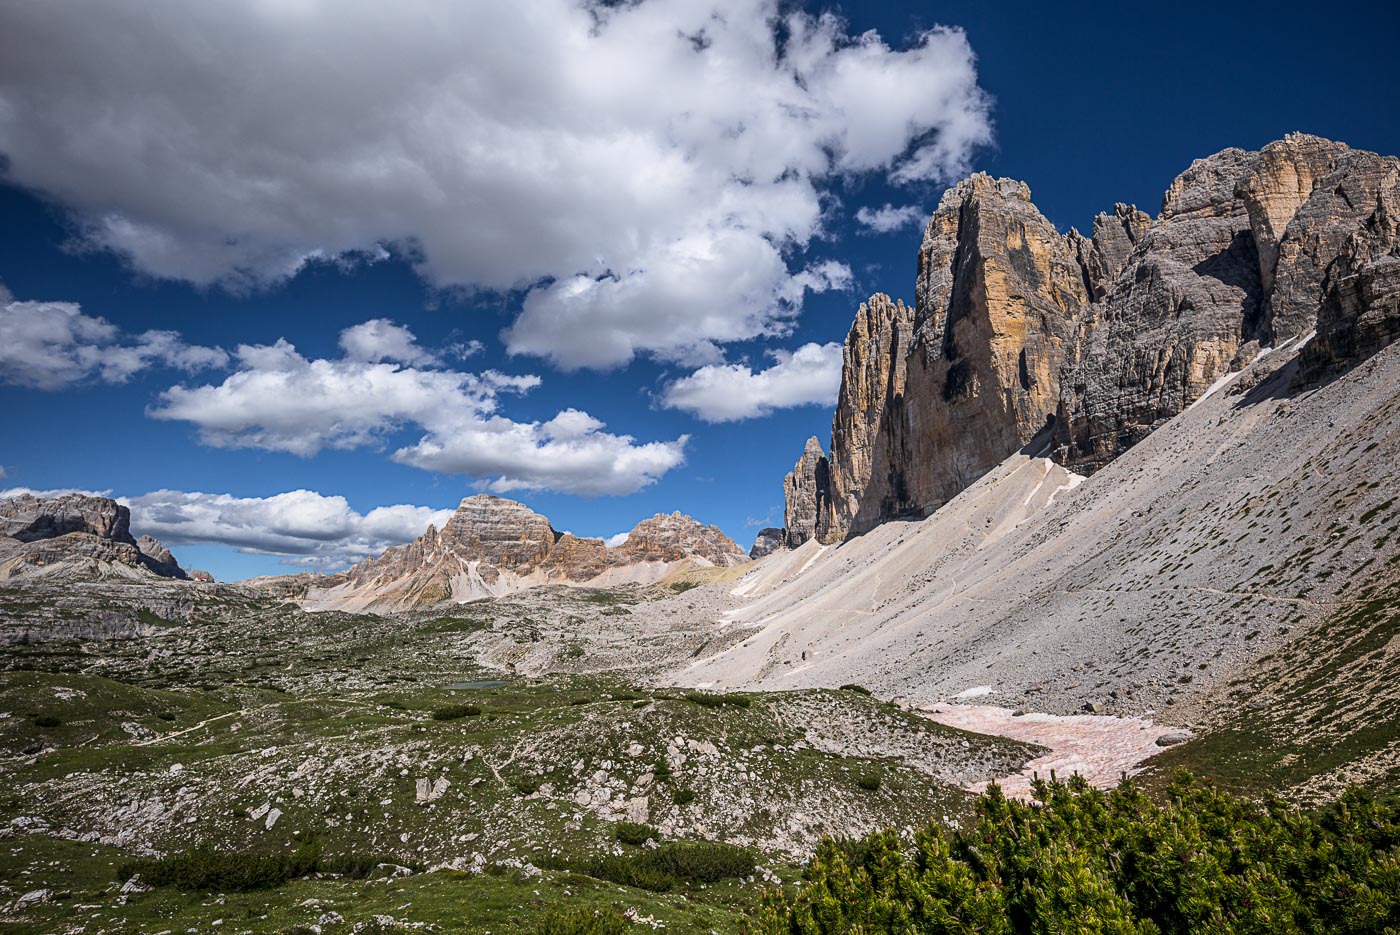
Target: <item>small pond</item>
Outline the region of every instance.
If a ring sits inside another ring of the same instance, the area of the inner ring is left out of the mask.
[[[479,680],[477,681],[462,681],[451,683],[446,686],[450,689],[488,689],[509,686],[512,682],[501,680]]]

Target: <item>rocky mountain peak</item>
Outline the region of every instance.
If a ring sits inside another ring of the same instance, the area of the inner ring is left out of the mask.
[[[726,567],[748,562],[748,555],[717,527],[705,525],[677,511],[670,514],[658,514],[637,524],[629,533],[626,540],[614,549],[624,565],[640,562],[675,562],[690,558],[698,558],[711,565]]]
[[[807,440],[803,453],[784,481],[786,544],[793,549],[825,530],[822,521],[830,494],[829,464],[818,439],[814,436]]]
[[[172,554],[157,540],[147,535],[135,540],[130,533],[130,509],[109,498],[77,494],[46,498],[27,494],[0,500],[0,577],[24,577],[36,574],[93,577],[148,572],[167,578],[187,577]]]
[[[879,292],[860,304],[843,349],[842,379],[832,429],[829,488],[822,507],[820,538],[825,542],[839,541],[852,531],[861,532],[876,524],[885,505],[897,501],[902,495],[888,471],[883,469],[889,462],[889,450],[900,441],[892,428],[902,408],[906,374],[905,362],[913,339],[914,309]]]
[[[913,313],[880,293],[861,304],[847,339],[829,456],[813,438],[784,483],[787,545],[840,541],[895,516],[927,515],[1018,449],[1050,454],[1076,472],[1091,473],[1171,419],[1262,351],[1318,331],[1302,354],[1302,379],[1314,381],[1351,365],[1400,337],[1400,247],[1395,230],[1400,211],[1400,161],[1306,134],[1291,134],[1256,153],[1235,147],[1195,161],[1167,187],[1157,219],[1125,203],[1095,217],[1091,235],[1061,234],[1036,208],[1025,183],[977,173],[945,191],[921,238]]]
[[[785,530],[780,528],[768,527],[760,530],[749,552],[750,559],[757,560],[784,548],[785,542]]]

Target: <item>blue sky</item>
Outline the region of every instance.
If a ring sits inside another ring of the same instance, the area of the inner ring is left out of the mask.
[[[921,228],[946,184],[970,168],[1027,180],[1037,204],[1060,228],[1081,227],[1119,200],[1156,212],[1165,185],[1193,159],[1232,145],[1253,148],[1298,129],[1387,153],[1400,152],[1400,81],[1388,52],[1400,22],[1392,4],[1359,4],[1320,19],[1315,8],[1115,4],[1069,14],[1052,4],[884,4],[783,6],[781,27],[769,30],[775,8],[758,0],[656,0],[592,16],[567,0],[515,5],[405,3],[393,23],[373,4],[188,4],[172,1],[133,6],[85,3],[0,7],[0,280],[13,298],[0,302],[0,410],[6,414],[0,487],[104,489],[131,500],[136,529],[164,535],[187,567],[206,567],[223,579],[337,564],[411,535],[484,485],[531,504],[564,531],[608,537],[659,511],[681,510],[720,527],[747,548],[759,525],[781,524],[781,481],[810,434],[829,442],[833,369],[857,303],[876,290],[910,301]],[[905,221],[882,233],[857,216],[889,206]]]

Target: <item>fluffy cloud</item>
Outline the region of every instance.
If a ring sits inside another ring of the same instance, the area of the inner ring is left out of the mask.
[[[857,222],[877,233],[889,233],[906,227],[922,225],[926,216],[923,209],[917,205],[909,205],[897,207],[887,203],[881,208],[872,210],[868,207],[861,207],[856,214]]]
[[[834,15],[812,16],[771,0],[654,0],[617,4],[597,0],[268,2],[158,0],[137,4],[79,2],[14,5],[0,34],[0,144],[10,181],[42,192],[72,209],[86,244],[119,253],[145,274],[254,288],[277,281],[316,259],[380,258],[388,246],[409,257],[432,285],[527,291],[519,317],[503,334],[512,352],[547,356],[563,367],[612,367],[641,352],[675,360],[719,360],[715,344],[785,332],[805,289],[831,285],[804,255],[846,178],[880,173],[894,182],[941,181],[964,171],[973,150],[990,139],[987,98],[978,86],[973,53],[961,31],[939,27],[896,49],[872,32],[853,37]]]
[[[809,343],[791,352],[777,351],[769,352],[775,362],[769,368],[755,372],[747,364],[708,365],[672,383],[664,391],[661,401],[663,406],[689,412],[707,422],[729,422],[765,415],[776,409],[816,404],[829,405],[834,403],[840,386],[842,363],[842,344],[833,342],[825,344]]]
[[[64,488],[36,489],[22,486],[0,490],[0,499],[14,498],[28,495],[40,498],[53,498],[73,494],[96,497],[108,497],[113,492],[109,489],[99,490],[93,490],[78,488]]]
[[[344,330],[340,336],[340,345],[347,359],[372,363],[390,361],[413,365],[434,365],[440,362],[439,358],[418,345],[415,335],[407,328],[384,319],[374,319]]]
[[[381,506],[362,514],[352,510],[344,497],[323,495],[309,490],[297,490],[262,498],[242,498],[229,495],[161,489],[141,496],[118,498],[131,509],[133,533],[155,536],[168,546],[215,544],[234,547],[245,552],[293,557],[292,564],[334,567],[358,561],[421,535],[430,523],[442,526],[454,511],[407,505]]]
[[[488,370],[478,374],[356,359],[368,344],[365,335],[387,333],[380,322],[343,331],[340,341],[348,356],[335,360],[305,358],[288,342],[236,348],[238,369],[220,384],[167,389],[147,414],[157,419],[187,421],[197,425],[204,443],[219,447],[253,447],[310,457],[326,447],[345,449],[375,444],[392,431],[414,424],[425,431],[417,443],[394,451],[393,460],[432,471],[469,475],[496,492],[545,489],[588,496],[628,494],[650,484],[683,461],[686,439],[638,444],[632,436],[607,433],[602,422],[571,408],[544,422],[515,422],[496,413],[501,394],[526,392],[541,382],[536,375],[511,376]],[[399,349],[418,347],[411,331],[390,325]]]
[[[220,349],[186,344],[176,332],[154,330],[135,335],[124,335],[118,327],[101,318],[84,315],[76,303],[11,301],[0,306],[0,382],[52,391],[92,377],[110,383],[123,383],[138,371],[157,364],[189,371],[226,365],[228,356]]]

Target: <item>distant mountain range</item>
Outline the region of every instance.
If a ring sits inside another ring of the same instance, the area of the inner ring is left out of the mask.
[[[555,531],[547,518],[518,502],[488,495],[466,497],[440,530],[430,525],[424,535],[408,544],[394,547],[339,574],[320,579],[303,579],[302,605],[310,610],[377,611],[405,610],[505,595],[540,584],[583,585],[593,587],[655,583],[682,566],[736,566],[750,561],[741,548],[715,526],[707,526],[679,513],[659,514],[636,525],[621,544],[609,547],[602,539],[581,537]],[[259,585],[279,587],[276,580]]]

